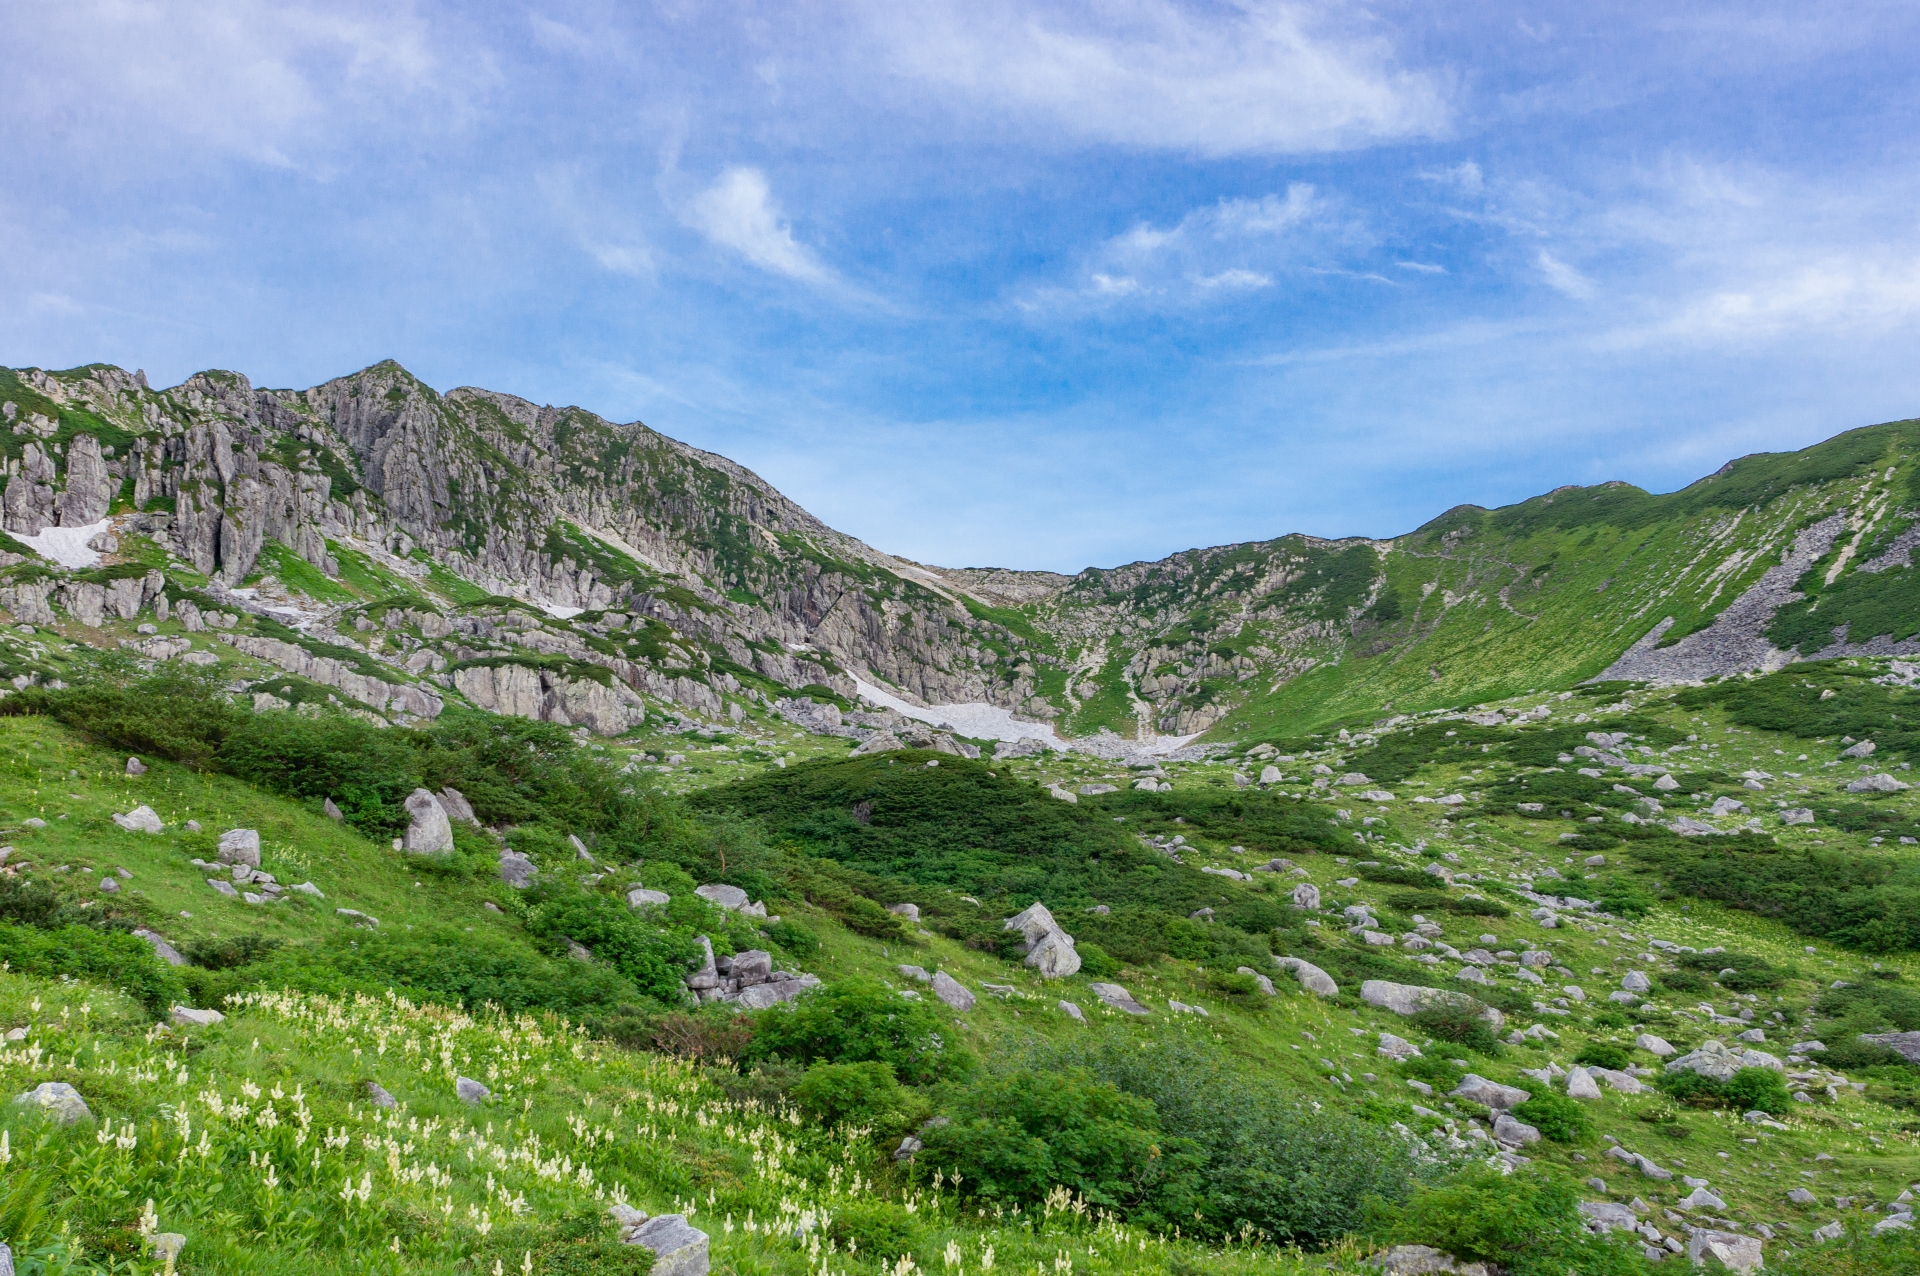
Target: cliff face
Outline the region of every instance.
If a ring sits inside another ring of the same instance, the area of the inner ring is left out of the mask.
[[[206,372],[166,391],[118,368],[0,370],[0,525],[15,537],[90,540],[105,559],[88,570],[50,572],[44,562],[6,553],[0,605],[21,622],[98,624],[176,605],[189,627],[261,629],[244,640],[284,656],[276,665],[381,712],[428,718],[450,699],[616,733],[644,719],[647,696],[713,719],[814,684],[850,697],[857,675],[929,704],[986,701],[1073,733],[1186,734],[1225,726],[1246,732],[1418,703],[1449,704],[1595,676],[1698,677],[1825,652],[1920,646],[1910,551],[1920,539],[1920,429],[1908,422],[1851,432],[1803,453],[1746,458],[1681,492],[1657,497],[1623,484],[1561,489],[1502,511],[1460,507],[1405,537],[1330,541],[1296,534],[1075,574],[929,567],[897,559],[826,526],[743,467],[647,429],[471,387],[440,395],[391,362],[302,391],[257,389],[238,373]]]

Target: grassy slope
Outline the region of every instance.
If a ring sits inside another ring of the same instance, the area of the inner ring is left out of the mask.
[[[136,780],[121,774],[121,759],[82,744],[44,720],[0,720],[0,809],[17,862],[71,866],[60,881],[76,888],[121,864],[135,873],[120,899],[147,907],[172,938],[251,931],[305,939],[344,927],[333,906],[372,911],[387,929],[417,925],[492,927],[510,939],[517,925],[479,905],[497,887],[416,878],[399,856],[320,817],[227,781],[161,765]],[[909,949],[860,939],[800,904],[782,904],[824,935],[822,953],[807,964],[829,980],[863,974],[914,989],[892,969],[899,960],[945,969],[970,986],[1013,984],[1009,1000],[984,999],[955,1028],[986,1059],[1016,1055],[1025,1041],[1084,1032],[1053,1006],[1066,997],[1123,1033],[1198,1035],[1320,1100],[1425,1131],[1441,1122],[1417,1116],[1398,1070],[1373,1054],[1375,1033],[1408,1028],[1390,1014],[1350,1002],[1324,1003],[1279,980],[1279,997],[1249,1005],[1216,995],[1195,963],[1165,959],[1118,975],[1155,1013],[1139,1022],[1098,1011],[1083,976],[1056,983],[940,936],[917,936]],[[1795,1108],[1786,1133],[1747,1127],[1721,1113],[1688,1113],[1658,1127],[1639,1118],[1671,1106],[1662,1099],[1612,1096],[1591,1105],[1601,1131],[1677,1170],[1708,1177],[1738,1218],[1803,1229],[1837,1216],[1832,1209],[1791,1210],[1783,1194],[1810,1173],[1820,1194],[1886,1199],[1920,1172],[1907,1114],[1843,1090],[1838,1101]],[[1767,957],[1800,973],[1777,994],[1761,994],[1761,1018],[1780,1006],[1790,1025],[1771,1040],[1799,1040],[1806,1003],[1831,979],[1859,979],[1865,961],[1814,943],[1754,916],[1676,899],[1640,922],[1544,932],[1521,912],[1499,922],[1440,915],[1451,943],[1517,949],[1546,943],[1597,1001],[1625,969],[1662,970],[1628,934]],[[1446,809],[1401,800],[1367,833],[1380,840],[1349,856],[1297,856],[1333,910],[1364,899],[1380,907],[1393,888],[1337,885],[1363,856],[1388,858],[1379,846],[1427,841],[1459,855],[1458,868],[1508,879],[1526,864],[1576,874],[1576,858],[1551,849],[1553,828],[1499,816],[1446,823]],[[264,911],[214,895],[187,859],[208,849],[174,825],[192,816],[211,833],[232,825],[260,827],[267,868],[284,881],[314,880],[329,895],[323,907],[284,903]],[[1803,768],[1817,797],[1835,786],[1837,746],[1727,727],[1715,710],[1678,711],[1658,696],[1636,697],[1643,710],[1715,745],[1714,770]],[[243,1072],[343,1102],[342,1077],[354,1072],[339,1054],[301,1048],[264,1016],[230,1024],[212,1056],[230,1083]],[[1560,1038],[1490,1058],[1463,1054],[1481,1075],[1517,1081],[1517,1068],[1569,1062],[1584,1040],[1632,1041],[1632,1029],[1599,1027],[1580,1015],[1541,1018]],[[537,1127],[552,1131],[587,1113],[586,1095],[638,1091],[629,1062],[541,1083],[534,1091]],[[167,1091],[102,1081],[102,1068],[122,1069],[145,1046],[124,1022],[104,1035],[102,1063],[81,1068],[81,1086],[102,1095],[102,1115],[155,1114]],[[1599,1141],[1577,1146],[1534,1146],[1534,1156],[1582,1177],[1599,1172],[1616,1196],[1672,1202],[1685,1188],[1650,1182],[1599,1159]],[[1403,794],[1484,790],[1504,771],[1449,764],[1421,770],[1396,788]],[[0,976],[6,1023],[47,1022],[53,1003],[44,984]],[[1650,1026],[1682,1045],[1706,1036],[1692,1005],[1699,997],[1659,998]],[[1072,783],[1109,774],[1088,758],[1048,758],[1007,768],[1021,778]],[[713,1154],[689,1133],[671,1160],[698,1183],[726,1184]],[[170,821],[166,835],[131,835],[107,818],[139,801]],[[1227,765],[1173,767],[1177,786],[1208,791],[1227,784]],[[686,1183],[653,1166],[660,1178],[635,1181],[649,1209],[665,1209]],[[1194,832],[1188,864],[1247,865],[1224,844]],[[1826,829],[1790,829],[1781,838],[1867,852],[1859,838]],[[422,1077],[410,1098],[425,1111],[452,1111],[439,1080]],[[760,1270],[782,1270],[800,1257],[756,1240]],[[19,1091],[35,1080],[14,1053],[0,1069]],[[1169,999],[1210,1008],[1208,1020],[1169,1012]],[[1328,750],[1336,772],[1362,760],[1358,751]],[[444,1270],[445,1259],[421,1257],[393,1270]],[[1222,893],[1263,889],[1214,878],[1207,882]],[[1913,957],[1883,957],[1884,964],[1920,975]],[[49,820],[43,832],[18,827],[30,813]],[[230,1254],[203,1270],[245,1270]],[[265,1062],[239,1045],[261,1037]],[[24,1011],[29,993],[42,997],[43,1013]],[[746,1191],[726,1198],[745,1206],[759,1198]],[[1341,947],[1338,918],[1322,928]],[[461,1210],[473,1185],[452,1192]],[[1731,1007],[1724,990],[1712,990],[1714,1004]],[[1563,719],[1583,702],[1556,704]],[[560,1192],[540,1214],[562,1209]]]

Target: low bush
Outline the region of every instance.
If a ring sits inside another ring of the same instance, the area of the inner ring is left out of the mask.
[[[1677,964],[1683,968],[1712,978],[1728,989],[1738,992],[1765,990],[1780,987],[1795,972],[1775,965],[1763,958],[1739,953],[1722,952],[1718,953],[1685,953],[1678,957]]]
[[[1658,1089],[1676,1101],[1691,1106],[1705,1108],[1732,1108],[1739,1111],[1760,1110],[1775,1114],[1791,1112],[1793,1105],[1781,1073],[1769,1068],[1752,1067],[1740,1069],[1732,1078],[1722,1082],[1691,1071],[1665,1072],[1655,1082]]]
[[[899,1084],[891,1065],[878,1060],[856,1063],[814,1063],[791,1089],[790,1097],[804,1113],[827,1126],[843,1125],[866,1128],[884,1142],[896,1139],[925,1120],[931,1106],[921,1093]]]
[[[1416,1029],[1439,1040],[1450,1042],[1486,1055],[1500,1054],[1500,1045],[1489,1022],[1477,1011],[1469,1007],[1440,1003],[1425,1007],[1409,1017],[1409,1023]]]
[[[536,886],[528,894],[527,930],[532,935],[558,943],[568,939],[590,948],[596,960],[610,965],[642,992],[666,1005],[676,1004],[684,994],[684,977],[702,957],[695,927],[714,920],[711,907],[697,896],[676,897],[668,906],[668,917],[658,921],[627,906],[623,898],[581,890],[565,884]],[[694,913],[689,924],[673,925],[672,912],[675,904]]]
[[[754,1038],[744,1059],[750,1063],[778,1058],[796,1064],[882,1062],[891,1065],[896,1078],[915,1086],[966,1076],[973,1068],[974,1058],[948,1029],[940,1014],[928,1002],[905,999],[873,980],[854,978],[839,980],[795,1001],[770,1008],[754,1016]]]
[[[1541,1092],[1512,1109],[1514,1116],[1538,1129],[1545,1138],[1561,1143],[1576,1143],[1584,1141],[1593,1131],[1593,1123],[1590,1115],[1580,1102],[1567,1096],[1550,1092]]]
[[[1186,1216],[1199,1191],[1201,1154],[1191,1141],[1164,1135],[1153,1102],[1129,1094],[1081,1069],[1068,1068],[1043,1074],[1025,1069],[985,1076],[947,1098],[942,1109],[951,1122],[928,1130],[920,1158],[928,1167],[959,1173],[968,1193],[985,1200],[1030,1205],[1041,1201],[1058,1183],[1097,1206],[1156,1221]]]
[[[827,1232],[839,1247],[856,1256],[863,1253],[878,1258],[883,1266],[890,1260],[910,1253],[920,1244],[922,1231],[914,1216],[899,1204],[876,1200],[864,1200],[842,1206],[835,1210]]]
[[[719,1064],[739,1059],[746,1053],[753,1036],[751,1019],[728,1012],[687,1013],[675,1011],[646,1019],[645,1042],[662,1053],[704,1064]]]
[[[1417,1188],[1409,1200],[1389,1214],[1383,1210],[1376,1217],[1376,1226],[1394,1241],[1429,1245],[1461,1260],[1494,1264],[1513,1276],[1563,1276],[1574,1270],[1585,1276],[1639,1276],[1647,1267],[1631,1238],[1619,1232],[1596,1237],[1587,1233],[1578,1210],[1579,1192],[1570,1182],[1533,1169],[1507,1174],[1496,1170],[1475,1169],[1437,1186]]]
[[[1589,1041],[1573,1059],[1576,1064],[1588,1065],[1614,1071],[1624,1071],[1631,1063],[1631,1054],[1625,1047],[1610,1043]]]
[[[172,967],[161,961],[146,942],[128,933],[111,932],[74,924],[51,929],[0,923],[0,963],[14,972],[45,977],[82,980],[122,990],[157,1018],[182,999],[185,989]]]

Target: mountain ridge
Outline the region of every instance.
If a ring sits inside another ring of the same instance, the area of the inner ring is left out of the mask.
[[[1858,428],[1796,453],[1751,453],[1670,494],[1619,482],[1562,486],[1509,506],[1459,505],[1399,536],[1323,538],[1297,532],[1072,574],[918,564],[831,528],[748,468],[649,428],[466,385],[441,395],[391,359],[304,390],[258,389],[241,373],[205,371],[163,391],[116,367],[0,371],[3,528],[23,551],[50,528],[103,527],[117,548],[73,572],[160,574],[138,601],[187,589],[239,613],[274,609],[315,643],[370,645],[351,628],[388,593],[464,627],[460,634],[409,630],[366,657],[480,707],[574,720],[591,700],[596,731],[643,719],[647,696],[708,717],[759,711],[806,689],[852,701],[860,679],[922,706],[984,703],[1054,727],[1062,737],[1272,733],[1390,709],[1454,704],[1603,675],[1677,680],[1773,666],[1819,648],[1904,654],[1920,635],[1920,619],[1901,599],[1920,499],[1920,425],[1910,421]],[[0,600],[18,618],[96,612],[89,590],[114,583],[59,576],[15,553]],[[546,620],[502,625],[506,599],[532,605]]]

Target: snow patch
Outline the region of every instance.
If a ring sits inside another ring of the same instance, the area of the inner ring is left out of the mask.
[[[853,680],[860,697],[872,703],[934,726],[947,726],[964,737],[1011,742],[1026,739],[1034,739],[1057,751],[1080,751],[1111,759],[1133,760],[1172,755],[1198,737],[1199,733],[1183,736],[1154,736],[1141,740],[1128,740],[1108,732],[1083,739],[1061,740],[1051,724],[1018,719],[1006,708],[979,702],[922,707],[912,704],[854,675]]]
[[[558,619],[566,620],[583,613],[583,608],[539,601],[538,605],[549,615]]]
[[[88,525],[72,527],[49,527],[33,537],[14,533],[13,538],[43,556],[69,569],[82,569],[96,566],[101,560],[101,555],[87,547],[87,542],[109,528],[110,520],[105,519]]]

